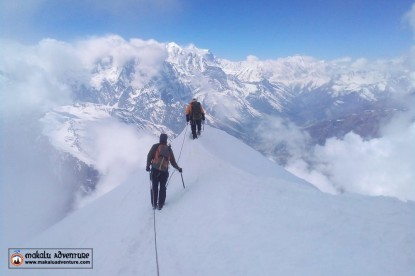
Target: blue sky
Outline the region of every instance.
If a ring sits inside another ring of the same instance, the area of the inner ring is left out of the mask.
[[[414,0],[283,0],[258,0],[254,1],[240,0],[107,0],[2,0],[0,4],[0,37],[14,39],[27,43],[34,43],[45,37],[68,41],[109,34],[117,34],[127,39],[131,38],[154,39],[160,42],[168,42],[173,41],[181,45],[194,44],[199,48],[210,49],[216,56],[236,61],[243,60],[249,55],[254,55],[261,59],[274,59],[298,54],[311,56],[322,59],[332,59],[344,57],[378,59],[398,57],[409,51],[413,43],[413,36],[409,24],[405,24],[404,15],[411,10]]]

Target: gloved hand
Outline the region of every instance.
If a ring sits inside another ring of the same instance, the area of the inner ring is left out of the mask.
[[[182,168],[179,168],[178,170],[181,174],[183,170],[182,169]]]
[[[205,118],[205,114],[202,114],[202,119],[204,122]]]
[[[146,166],[146,171],[149,172],[150,170],[150,166]]]

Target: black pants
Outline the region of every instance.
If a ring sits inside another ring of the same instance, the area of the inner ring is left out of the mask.
[[[152,189],[151,202],[153,207],[154,207],[158,206],[163,207],[166,197],[166,184],[169,176],[169,172],[164,172],[157,170],[152,170],[151,175],[152,185]]]
[[[191,127],[193,138],[197,138],[197,134],[198,132],[200,135],[201,129],[201,120],[192,120],[191,123]],[[196,131],[197,128],[197,132]]]

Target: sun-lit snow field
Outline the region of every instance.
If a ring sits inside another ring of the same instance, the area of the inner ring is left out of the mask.
[[[184,189],[178,172],[174,173],[168,185],[166,205],[160,212],[155,210],[159,267],[161,275],[331,275],[415,275],[415,204],[384,197],[371,197],[349,194],[335,196],[323,193],[304,181],[290,174],[238,140],[219,130],[206,126],[201,138],[194,141],[189,138],[190,129],[175,139],[171,146],[182,169],[186,188]],[[115,189],[74,212],[57,224],[23,246],[45,248],[49,247],[94,248],[94,268],[90,270],[6,270],[8,275],[157,275],[154,241],[153,212],[150,202],[150,184],[148,174],[143,166]],[[145,159],[148,152],[139,152],[140,156]],[[180,150],[183,140],[185,145],[180,156]]]

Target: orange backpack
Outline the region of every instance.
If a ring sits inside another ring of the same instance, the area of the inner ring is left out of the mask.
[[[168,146],[164,144],[159,144],[159,145],[156,151],[154,159],[152,161],[152,167],[155,169],[162,171],[168,171],[168,169],[170,158],[170,146]]]

